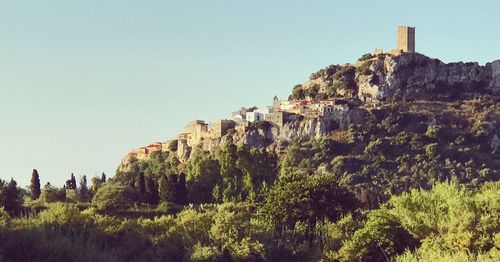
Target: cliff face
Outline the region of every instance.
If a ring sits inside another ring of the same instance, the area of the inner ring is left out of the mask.
[[[395,56],[387,55],[373,58],[364,62],[365,66],[371,64],[364,73],[357,76],[358,90],[358,97],[362,98],[367,95],[378,100],[408,99],[406,100],[429,99],[447,100],[454,99],[468,99],[478,95],[500,95],[500,60],[481,66],[477,63],[462,63],[464,62],[446,64],[437,59],[432,59],[420,54],[414,53],[406,53],[399,56]]]
[[[251,128],[243,133],[234,133],[224,136],[219,139],[206,139],[201,142],[200,147],[204,150],[213,152],[222,144],[230,140],[237,144],[244,144],[252,147],[263,148],[268,147],[272,148],[277,147],[281,147],[295,139],[303,139],[318,138],[330,134],[332,131],[340,129],[342,130],[347,129],[350,124],[360,124],[364,123],[367,111],[360,108],[355,108],[348,111],[342,112],[336,112],[329,117],[306,119],[299,121],[288,122],[284,126],[280,127],[274,125],[270,125],[265,128]],[[179,151],[178,154],[182,159],[187,159],[189,155],[188,148],[183,151]]]
[[[482,66],[477,63],[444,63],[437,59],[433,59],[418,53],[404,53],[400,55],[383,54],[366,58],[354,64],[338,65],[331,65],[311,75],[310,80],[295,87],[292,93],[291,97],[295,99],[301,99],[309,97],[316,99],[320,98],[342,97],[350,99],[358,98],[363,101],[417,100],[425,99],[432,100],[444,100],[469,99],[479,95],[491,95],[500,96],[500,59]]]

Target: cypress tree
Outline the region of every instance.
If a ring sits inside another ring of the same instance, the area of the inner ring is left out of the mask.
[[[72,186],[68,189],[75,189],[77,188],[77,184],[76,179],[73,173],[71,173],[71,177],[70,182],[71,180],[70,186]]]
[[[0,204],[3,204],[5,210],[11,214],[15,214],[18,213],[21,207],[21,198],[20,191],[17,187],[17,185],[16,181],[12,178],[8,184],[2,183],[2,185],[0,188]]]
[[[146,197],[146,186],[144,173],[140,173],[139,176],[137,188],[140,195],[141,201],[144,201]]]
[[[168,190],[168,202],[172,202],[177,203],[177,192],[178,175],[174,173],[175,174],[171,174],[168,178],[168,184],[167,182],[168,187],[167,192]]]
[[[167,177],[166,175],[162,175],[160,178],[160,183],[159,187],[160,193],[160,197],[161,201],[168,202],[175,202],[175,199],[174,199],[176,195],[175,190],[176,192],[177,183],[178,179],[177,174],[172,174]]]
[[[106,174],[103,172],[101,176],[101,182],[104,183],[106,182]]]
[[[185,174],[183,173],[181,173],[178,178],[175,189],[175,193],[174,202],[178,204],[183,205],[187,203],[187,194],[186,183]]]
[[[32,200],[34,200],[38,199],[41,193],[41,189],[39,175],[36,169],[33,169],[31,180],[30,189],[30,196]]]
[[[81,178],[80,183],[80,188],[79,192],[81,201],[83,202],[87,202],[89,199],[89,192],[87,184],[87,179],[85,175]]]
[[[162,202],[164,202],[168,201],[169,196],[168,187],[168,180],[166,176],[162,174],[161,176],[160,174],[159,185],[159,197]]]
[[[159,198],[158,186],[156,182],[152,178],[148,177],[146,177],[146,186],[147,198],[147,202],[151,204],[158,204]]]

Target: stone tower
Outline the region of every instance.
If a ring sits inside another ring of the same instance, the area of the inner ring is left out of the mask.
[[[414,53],[415,51],[415,27],[402,26],[398,26],[398,44],[397,49],[406,52]]]

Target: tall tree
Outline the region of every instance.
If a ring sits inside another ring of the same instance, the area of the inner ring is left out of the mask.
[[[100,178],[96,176],[91,179],[91,189],[93,193],[94,191],[94,193],[98,191],[98,189],[102,186],[103,182],[102,182],[101,178]]]
[[[87,202],[90,200],[89,197],[89,192],[87,184],[87,179],[85,175],[80,179],[80,185],[79,192],[80,198],[82,202]]]
[[[5,181],[0,180],[0,206],[3,206],[5,210],[11,214],[13,214],[18,213],[21,207],[21,198],[20,191],[17,187],[17,183],[16,182],[12,177],[9,183],[5,183]]]
[[[137,188],[141,198],[141,200],[145,200],[146,196],[146,188],[145,177],[143,172],[142,171],[139,175],[138,183]]]
[[[77,189],[77,184],[76,179],[73,173],[71,175],[71,180],[70,178],[71,184],[70,184],[71,186],[72,187],[68,189],[75,189],[73,190]]]
[[[168,183],[169,183],[167,178],[166,175],[162,174],[160,175],[159,184],[159,195],[160,201],[168,201],[170,194]]]
[[[175,202],[175,203],[183,205],[187,203],[187,197],[186,180],[186,176],[184,173],[180,173],[175,188],[174,195],[175,193],[173,201]]]
[[[160,177],[160,187],[159,185],[160,193],[160,197],[161,201],[168,202],[175,202],[176,192],[178,180],[178,175],[174,173],[175,174],[167,175],[169,176],[164,175]]]
[[[38,199],[41,193],[41,189],[39,175],[36,169],[33,169],[31,180],[30,189],[30,196],[32,200],[34,200]]]
[[[240,193],[242,181],[242,173],[237,164],[238,157],[237,152],[237,147],[231,142],[227,142],[219,151],[217,155],[220,165],[220,171],[223,182],[223,197],[224,201],[237,201],[241,200],[241,195]]]
[[[158,185],[153,179],[148,176],[145,177],[146,185],[146,193],[147,197],[146,201],[151,204],[158,204],[159,198]]]
[[[106,174],[103,172],[101,176],[101,182],[104,183],[105,183],[107,178],[106,179]]]

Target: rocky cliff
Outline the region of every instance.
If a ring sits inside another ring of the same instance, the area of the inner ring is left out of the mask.
[[[348,64],[343,66],[333,65],[312,74],[309,81],[295,87],[292,98],[318,98],[335,97],[358,98],[364,101],[375,100],[379,101],[400,100],[443,100],[447,101],[459,99],[469,99],[481,95],[489,95],[500,96],[500,59],[482,66],[475,62],[463,63],[445,63],[437,59],[433,59],[419,53],[404,53],[400,55],[384,54],[365,57],[353,65]]]
[[[253,125],[245,132],[231,132],[221,138],[203,139],[199,145],[203,150],[214,152],[220,145],[230,141],[239,145],[243,144],[251,147],[262,148],[267,148],[271,150],[275,150],[283,148],[294,140],[315,139],[325,136],[336,130],[346,130],[350,124],[363,124],[366,118],[367,110],[360,108],[355,108],[344,112],[336,112],[328,117],[304,119],[289,122],[280,127],[269,123],[266,125]],[[185,148],[177,152],[181,160],[187,160],[189,157],[190,148]]]
[[[477,63],[444,63],[437,59],[431,59],[423,55],[415,53],[409,53],[398,56],[393,56],[387,55],[373,58],[364,62],[369,65],[367,73],[358,75],[358,96],[362,97],[367,94],[380,100],[405,99],[409,100],[424,99],[436,99],[440,100],[461,99],[469,99],[475,96],[487,94],[492,95],[500,95],[500,60],[481,66]]]

